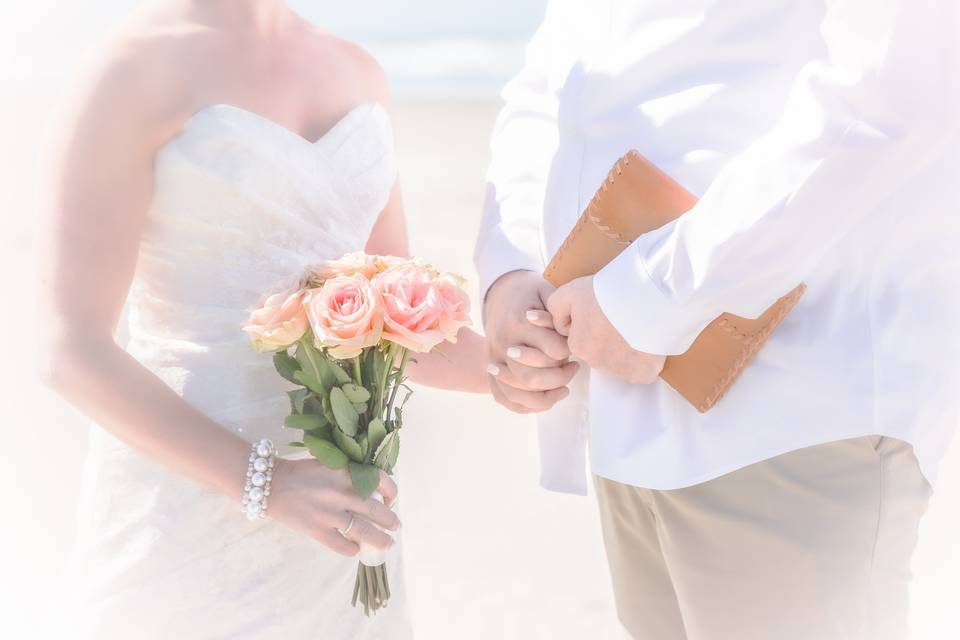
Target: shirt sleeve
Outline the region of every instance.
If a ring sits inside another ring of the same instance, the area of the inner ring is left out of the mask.
[[[576,24],[570,15],[576,2],[554,1],[548,7],[545,19],[527,47],[524,69],[503,89],[505,103],[495,123],[491,145],[492,160],[488,172],[483,216],[474,255],[482,294],[502,275],[515,270],[543,271],[545,265],[542,248],[541,225],[545,190],[552,160],[558,145],[557,113],[558,109],[557,90],[573,61],[577,34],[569,27]]]
[[[950,0],[838,0],[830,4],[821,27],[826,55],[803,66],[794,82],[779,122],[722,169],[694,208],[674,223],[641,237],[594,278],[595,294],[606,316],[634,348],[649,353],[672,355],[685,352],[707,324],[724,311],[753,318],[798,284],[824,254],[898,188],[942,156],[947,146],[958,142],[960,75],[960,4]]]

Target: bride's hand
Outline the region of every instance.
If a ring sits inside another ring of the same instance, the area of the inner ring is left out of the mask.
[[[332,550],[346,556],[357,555],[360,542],[385,550],[393,545],[393,538],[378,527],[392,531],[398,530],[400,526],[399,517],[386,505],[393,505],[397,496],[397,485],[383,471],[378,489],[385,502],[371,498],[363,501],[353,488],[349,474],[344,470],[332,470],[313,460],[284,460],[280,459],[273,474],[268,515],[288,526],[314,538]],[[347,529],[352,517],[353,523],[345,537],[338,530]]]

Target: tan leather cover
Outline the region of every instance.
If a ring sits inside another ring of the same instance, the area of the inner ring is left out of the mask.
[[[544,277],[557,287],[578,277],[595,274],[617,256],[639,236],[669,223],[693,207],[696,198],[636,151],[632,150],[617,162],[546,269]],[[661,377],[702,413],[716,404],[803,294],[806,285],[800,284],[754,320],[725,313],[709,324],[684,354],[667,358]]]

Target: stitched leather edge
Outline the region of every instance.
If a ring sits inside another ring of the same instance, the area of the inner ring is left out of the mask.
[[[714,388],[696,408],[701,412],[706,412],[715,405],[730,387],[749,362],[759,351],[767,339],[793,309],[806,290],[806,285],[802,283],[778,302],[782,306],[766,325],[752,335],[734,333],[736,328],[723,328],[735,337],[741,340],[744,345],[744,349],[725,374],[717,382]]]
[[[617,177],[623,173],[623,167],[629,165],[630,159],[636,157],[638,152],[634,150],[630,150],[614,164],[607,176],[590,201],[575,225],[553,257],[544,274],[545,279],[552,282],[552,276],[564,261],[564,257],[577,236],[581,233],[588,222],[593,223],[596,228],[607,237],[625,245],[630,245],[619,234],[600,224],[599,219],[593,212],[599,207],[605,193],[613,186]]]

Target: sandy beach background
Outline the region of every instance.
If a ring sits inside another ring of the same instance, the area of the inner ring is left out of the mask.
[[[593,499],[550,494],[539,489],[533,420],[504,412],[487,398],[420,389],[410,406],[402,466],[402,507],[412,613],[420,640],[618,639]],[[85,453],[86,420],[36,383],[32,358],[33,324],[29,314],[33,199],[40,136],[64,75],[33,55],[38,49],[29,30],[0,46],[0,213],[0,291],[5,303],[0,318],[0,418],[3,452],[0,474],[0,617],[4,637],[28,639],[55,592],[53,587],[73,540],[77,482]],[[471,257],[479,217],[490,130],[498,107],[497,86],[519,66],[523,38],[528,37],[540,9],[533,8],[504,29],[514,40],[492,42],[467,27],[456,41],[434,40],[412,47],[388,38],[373,44],[399,88],[395,116],[397,145],[414,253],[476,280]],[[923,526],[915,564],[914,617],[915,639],[944,640],[958,638],[960,579],[960,446],[948,451],[940,486]],[[118,8],[102,2],[90,5],[101,12],[57,18],[73,30],[67,51],[81,47],[100,26],[94,23]],[[36,2],[24,29],[41,29],[42,5],[52,11],[58,3]],[[510,12],[509,2],[492,2],[490,11]],[[430,68],[446,56],[454,67]],[[3,4],[0,23],[15,15]],[[467,3],[453,2],[453,10],[467,11]]]

